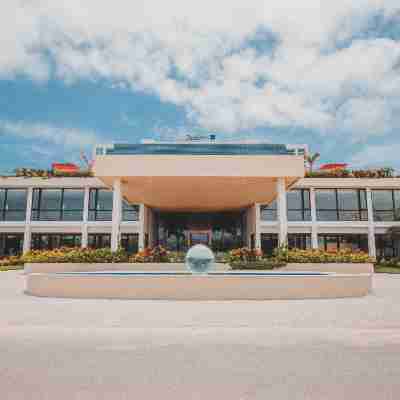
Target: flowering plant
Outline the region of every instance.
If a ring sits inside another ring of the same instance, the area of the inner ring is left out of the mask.
[[[15,267],[22,266],[23,264],[23,262],[20,256],[7,256],[9,257],[4,257],[0,258],[0,270],[5,269],[17,269],[15,268],[9,268],[11,267]]]
[[[297,249],[278,248],[275,252],[276,258],[287,263],[372,263],[376,261],[366,253],[361,251],[352,251],[349,249],[345,249],[337,251],[326,251],[318,249],[309,249],[305,250]]]
[[[230,263],[232,263],[240,261],[245,262],[249,262],[259,260],[262,258],[262,253],[261,249],[251,249],[247,247],[243,247],[241,248],[233,249],[228,253],[227,260]]]
[[[162,245],[158,245],[153,248],[146,248],[140,251],[136,254],[130,258],[130,262],[136,262],[140,263],[151,262],[170,262],[170,252],[166,250]]]
[[[35,263],[116,263],[128,261],[128,257],[124,249],[119,249],[114,252],[109,248],[92,249],[88,248],[68,248],[64,247],[51,250],[32,250],[23,256],[22,259],[24,262]]]

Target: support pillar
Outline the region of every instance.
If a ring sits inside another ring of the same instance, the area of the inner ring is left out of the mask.
[[[277,202],[278,222],[279,232],[278,234],[279,246],[287,245],[287,210],[286,187],[285,178],[278,178],[277,183]]]
[[[146,208],[144,204],[140,204],[139,209],[139,250],[143,250],[145,247],[145,228],[146,218],[145,214],[146,212]]]
[[[120,229],[121,213],[122,204],[121,185],[121,179],[115,179],[113,185],[113,202],[112,221],[111,244],[111,250],[114,251],[118,250],[119,244]]]
[[[24,235],[23,248],[23,254],[25,254],[30,251],[31,247],[31,221],[32,207],[33,191],[32,187],[28,187],[27,198],[26,212],[25,225]]]
[[[254,205],[255,209],[255,248],[257,249],[261,249],[261,231],[260,227],[261,219],[260,205],[261,204],[257,203]]]
[[[317,217],[316,206],[315,189],[311,187],[310,192],[310,196],[311,216],[312,225],[311,230],[311,244],[313,249],[318,249],[318,228]]]
[[[81,247],[84,248],[88,247],[88,223],[89,203],[89,188],[85,186],[84,193],[84,200],[83,217],[83,221],[81,235]]]
[[[366,195],[367,193],[367,198],[368,220],[368,244],[369,254],[370,256],[375,258],[376,256],[375,229],[374,218],[373,209],[372,192],[370,188],[367,188]]]

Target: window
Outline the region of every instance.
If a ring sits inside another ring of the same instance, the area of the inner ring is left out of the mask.
[[[301,234],[288,234],[288,247],[291,249],[300,249],[304,250],[312,248],[311,247],[311,234],[303,233],[299,233]]]
[[[26,216],[27,191],[24,189],[0,189],[0,221],[25,221]]]
[[[287,216],[289,221],[311,221],[310,193],[308,189],[298,189],[287,192]],[[268,205],[262,205],[260,208],[261,215],[261,219],[265,221],[277,221],[277,203],[275,199]]]
[[[368,252],[368,236],[360,234],[343,234],[339,235],[333,234],[324,234],[318,235],[319,249],[327,251],[336,251],[341,250],[348,249],[352,251],[360,251]]]
[[[81,234],[68,234],[46,233],[33,233],[32,236],[32,242],[31,246],[33,250],[50,250],[59,248],[64,247],[81,247]]]
[[[89,221],[112,221],[113,197],[113,192],[105,189],[90,189],[89,202]]]
[[[398,257],[400,254],[400,239],[396,237],[396,238],[389,235],[381,234],[377,234],[379,235],[375,235],[376,249],[376,255],[378,259]]]
[[[5,233],[0,235],[0,257],[7,256],[11,256],[18,255],[22,254],[23,248],[23,240],[24,234]]]
[[[131,234],[132,233],[128,234],[122,234],[121,237],[121,247],[126,250],[126,252],[134,254],[138,252],[138,235],[137,233]]]
[[[264,255],[268,256],[272,256],[274,251],[278,246],[278,235],[276,234],[261,234],[261,248]]]
[[[123,200],[122,209],[122,221],[138,221],[139,219],[139,206],[137,205],[132,205],[127,202],[128,201]]]
[[[261,205],[260,209],[261,219],[261,220],[268,221],[276,221],[277,219],[277,204],[276,200],[274,200],[268,205]]]
[[[84,196],[84,191],[80,189],[34,189],[33,193],[32,214],[32,220],[37,221],[81,221],[83,218]]]
[[[308,189],[301,189],[299,190],[292,190],[287,193],[287,213],[288,221],[311,221],[310,193]]]
[[[321,221],[366,221],[368,218],[366,192],[364,189],[320,189],[316,191],[316,197],[317,219]]]
[[[374,221],[396,221],[400,220],[400,190],[373,190],[373,199]]]
[[[110,248],[111,246],[111,234],[101,233],[99,234],[89,234],[88,237],[88,247],[91,248]]]

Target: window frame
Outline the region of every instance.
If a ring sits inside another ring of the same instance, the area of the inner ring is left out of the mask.
[[[317,221],[334,222],[359,221],[368,221],[368,210],[367,201],[364,209],[362,206],[361,192],[363,192],[366,200],[367,192],[366,194],[366,189],[358,188],[355,189],[351,188],[319,188],[315,190],[315,204]],[[339,195],[339,191],[356,191],[357,195],[358,208],[354,209],[340,208]],[[318,191],[332,191],[334,194],[335,208],[318,208]],[[336,214],[336,219],[332,220],[333,219],[319,218],[320,212],[331,212]],[[344,213],[351,213],[352,216],[357,215],[358,217],[357,219],[353,218],[343,218]]]
[[[52,245],[54,242],[54,238],[59,237],[60,247],[65,247],[74,248],[81,247],[82,243],[82,233],[65,233],[67,232],[56,233],[36,232],[32,232],[31,245],[32,249],[37,250],[53,250],[59,248]],[[67,236],[72,236],[73,238],[74,246],[66,246],[63,242],[63,238]],[[49,236],[49,246],[46,248],[42,247],[42,236]],[[36,241],[39,237],[39,247],[35,246]]]
[[[312,248],[312,237],[311,233],[288,233],[287,238],[288,244],[288,248],[291,249],[296,249],[307,250]],[[295,247],[297,246],[290,246],[290,241],[294,239],[301,242],[301,246]]]
[[[311,221],[311,200],[310,189],[306,189],[303,188],[299,189],[294,189],[292,190],[287,192],[287,197],[291,191],[292,192],[297,191],[301,193],[301,209],[297,208],[289,208],[289,203],[287,198],[287,218],[289,222],[307,222]],[[291,219],[289,217],[289,212],[300,212],[301,214],[301,219],[297,220]],[[309,208],[305,208],[305,195],[306,191],[308,194],[308,200]],[[308,212],[309,213],[306,219],[306,213]]]
[[[396,209],[396,203],[395,192],[399,192],[400,195],[400,190],[396,189],[373,189],[372,192],[372,207],[374,222],[381,222],[400,221],[400,218],[396,220],[396,211],[400,209],[400,208]],[[377,192],[391,192],[391,199],[392,205],[391,209],[375,209],[374,194]],[[378,215],[379,217],[379,213],[391,213],[392,217],[391,219],[385,219],[377,218]]]
[[[113,200],[114,192],[111,190],[106,189],[102,188],[90,188],[89,191],[88,214],[88,221],[93,222],[99,221],[101,222],[105,222],[112,221],[113,209]],[[100,190],[101,191],[107,192],[112,194],[111,209],[107,209],[101,210],[98,209],[99,195]],[[107,218],[98,218],[98,213],[109,213],[110,217],[108,218],[108,214],[106,214]],[[94,208],[91,207],[91,198],[93,192],[95,193],[94,204]],[[94,213],[94,217],[92,220],[91,216],[91,213]],[[121,208],[123,207],[122,205]]]
[[[32,200],[31,219],[33,221],[47,221],[52,222],[56,221],[71,222],[78,222],[83,221],[84,209],[84,189],[76,188],[33,188]],[[69,190],[81,191],[83,195],[82,200],[82,209],[64,209],[64,203],[65,191]],[[60,208],[42,208],[42,199],[43,191],[61,191],[60,204]],[[58,216],[54,219],[42,219],[41,214],[43,212],[58,212]],[[81,213],[80,218],[74,219],[64,219],[64,214],[68,212],[77,212]],[[38,208],[35,207],[35,192],[38,193]]]
[[[323,234],[318,234],[318,248],[321,249],[320,244],[320,240],[323,239],[323,249],[321,250],[327,251],[327,237],[336,238],[336,245],[337,251],[341,250],[341,245],[344,241],[343,239],[350,236],[358,238],[357,239],[356,243],[359,251],[369,252],[368,251],[368,234],[351,234],[321,233]],[[363,249],[361,245],[363,236],[365,241],[366,238],[366,240],[367,246]]]
[[[0,202],[0,222],[22,222],[26,221],[27,205],[27,188],[0,188],[1,191],[4,191],[4,198],[2,204]],[[24,192],[25,200],[25,205],[23,209],[13,208],[8,208],[8,197],[9,191],[13,191]],[[7,219],[7,213],[12,213],[12,212],[16,213],[20,212],[23,218],[19,219]]]

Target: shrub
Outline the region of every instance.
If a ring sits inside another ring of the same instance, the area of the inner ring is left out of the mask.
[[[226,261],[230,264],[237,262],[253,262],[259,260],[261,260],[262,256],[262,251],[259,249],[251,249],[247,247],[243,247],[241,248],[233,249],[228,253]]]
[[[93,249],[85,248],[59,248],[52,250],[33,250],[29,252],[22,257],[23,261],[29,263],[116,263],[128,261],[128,257],[124,249],[120,249],[113,253],[110,248]]]
[[[163,246],[159,245],[152,248],[146,248],[140,251],[135,255],[133,255],[128,261],[138,263],[155,262],[171,262],[172,257],[170,252],[166,250]]]
[[[273,257],[269,258],[265,258],[260,260],[247,262],[240,261],[230,262],[230,266],[232,270],[270,270],[282,267],[286,265],[286,263]]]
[[[318,171],[308,171],[305,176],[311,178],[373,178],[390,178],[395,177],[394,170],[393,168],[389,168],[385,167],[387,168],[369,169],[357,170],[341,169],[326,171],[322,170]]]
[[[19,256],[10,256],[6,257],[0,258],[0,271],[16,269],[21,269],[23,266],[23,261],[21,257]]]
[[[278,260],[289,263],[372,263],[376,261],[367,254],[367,253],[360,251],[353,252],[347,249],[335,252],[325,251],[317,249],[302,250],[298,249],[277,248],[275,254]]]
[[[400,257],[393,257],[395,258],[386,259],[382,259],[377,262],[377,265],[380,267],[384,267],[399,268],[400,270]]]

